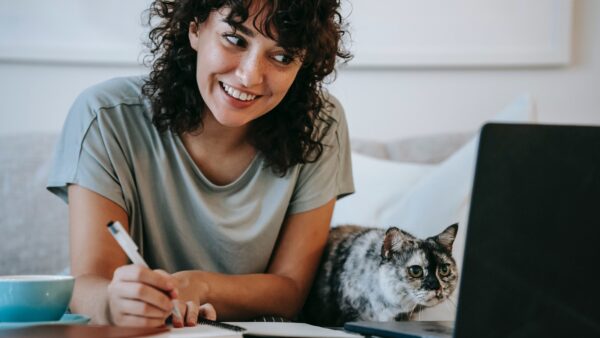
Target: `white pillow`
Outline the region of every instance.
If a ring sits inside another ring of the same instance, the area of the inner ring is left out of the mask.
[[[384,224],[393,224],[406,230],[419,237],[428,237],[436,234],[455,222],[459,222],[459,234],[463,233],[466,227],[465,217],[469,206],[479,135],[477,135],[447,159],[441,163],[424,178],[412,187],[410,191],[404,193],[404,198],[381,212],[381,216],[377,221]],[[520,96],[490,120],[494,122],[530,123],[536,120],[535,108],[532,100],[528,95]],[[462,258],[462,250],[455,250],[457,258]],[[454,247],[462,249],[462,243],[456,243]]]
[[[393,224],[384,225],[380,223],[382,213],[403,199],[405,195],[415,183],[428,174],[435,167],[431,165],[394,162],[370,157],[356,153],[352,153],[352,165],[354,177],[355,193],[340,200],[336,203],[331,223],[334,226],[348,224],[367,226],[387,227]]]
[[[401,227],[418,236],[429,236],[449,225],[448,220],[457,220],[461,217],[447,215],[457,215],[468,203],[467,197],[470,192],[470,183],[477,143],[477,136],[445,161],[436,165],[395,162],[373,158],[352,152],[352,163],[356,193],[339,200],[336,204],[331,225],[353,224],[386,228],[393,225]],[[535,121],[535,111],[531,98],[522,95],[495,117],[492,121]],[[432,203],[423,203],[423,201],[434,200],[430,195],[443,191],[446,196],[437,196],[437,200],[441,199],[445,202],[437,206]],[[463,197],[457,205],[457,196]],[[426,182],[419,183],[424,177]],[[444,181],[447,176],[452,178]]]
[[[471,194],[479,135],[477,135],[460,149],[433,170],[404,194],[404,199],[382,212],[379,221],[384,224],[394,224],[420,237],[434,236],[453,223],[459,222],[459,230],[453,246],[453,253],[459,267],[462,265],[468,210]],[[494,122],[531,123],[537,120],[535,108],[533,101],[527,94],[519,97],[489,121]],[[456,308],[445,302],[434,307],[426,309],[418,316],[418,320],[454,320]],[[455,292],[451,303],[456,304],[457,294]]]
[[[462,263],[466,226],[478,140],[476,136],[443,162],[437,165],[427,165],[380,160],[354,153],[352,155],[353,169],[356,193],[337,201],[332,221],[332,225],[352,224],[381,227],[397,226],[419,237],[429,237],[437,234],[451,224],[459,222],[459,230],[454,245],[454,255],[460,267]],[[533,122],[537,120],[533,101],[527,94],[517,98],[489,121],[500,122]],[[457,292],[450,303],[444,302],[435,307],[426,309],[417,315],[417,320],[454,320]]]

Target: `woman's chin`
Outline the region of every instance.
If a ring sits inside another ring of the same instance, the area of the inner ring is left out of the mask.
[[[228,128],[238,128],[246,126],[249,122],[248,119],[242,118],[239,117],[241,116],[226,116],[230,114],[227,114],[219,115],[215,114],[214,116],[216,121],[221,125]]]
[[[227,121],[228,120],[221,122],[220,120],[219,122],[220,124],[225,127],[234,129],[241,128],[247,126],[248,122],[246,121]]]

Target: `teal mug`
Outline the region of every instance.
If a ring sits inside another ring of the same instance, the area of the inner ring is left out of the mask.
[[[70,276],[44,275],[15,275],[13,276],[0,276],[0,322],[20,322],[53,321],[59,320],[63,315],[67,309],[72,295],[74,284],[74,278]]]

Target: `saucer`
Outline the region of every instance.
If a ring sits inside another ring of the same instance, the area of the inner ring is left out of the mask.
[[[74,324],[87,324],[90,320],[90,318],[84,315],[76,314],[64,314],[60,320],[54,321],[48,321],[26,322],[0,322],[0,329],[7,328],[22,327],[40,325],[51,325]]]

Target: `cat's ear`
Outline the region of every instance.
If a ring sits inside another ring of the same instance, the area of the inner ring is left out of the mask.
[[[395,227],[390,227],[385,234],[384,242],[382,246],[381,255],[383,259],[389,259],[392,251],[400,251],[404,245],[409,244],[414,244],[416,238],[410,234]]]
[[[433,238],[435,241],[441,245],[450,252],[452,251],[452,247],[454,240],[455,240],[458,228],[458,223],[455,223],[446,228],[445,230]]]

